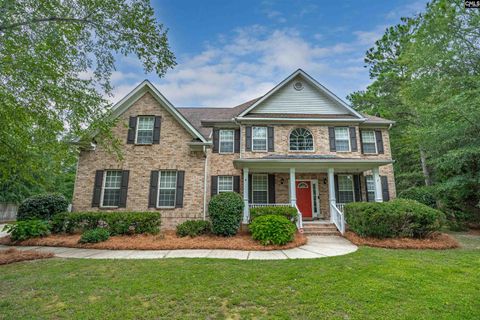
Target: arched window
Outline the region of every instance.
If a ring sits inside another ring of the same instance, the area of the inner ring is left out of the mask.
[[[293,130],[290,134],[289,141],[290,147],[290,151],[313,151],[313,137],[311,133],[308,129],[302,128],[298,128]]]

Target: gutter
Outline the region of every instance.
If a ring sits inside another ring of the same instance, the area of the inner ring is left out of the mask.
[[[206,220],[207,202],[206,204],[207,198],[207,185],[208,165],[208,156],[207,147],[205,146],[204,145],[203,150],[205,155],[204,170],[204,181],[203,200],[203,220]]]
[[[244,122],[253,121],[262,121],[285,122],[325,122],[329,123],[340,122],[349,122],[358,123],[356,122],[362,123],[368,120],[364,118],[360,119],[342,118],[331,119],[309,118],[265,118],[237,117],[236,120],[239,121],[246,121]]]

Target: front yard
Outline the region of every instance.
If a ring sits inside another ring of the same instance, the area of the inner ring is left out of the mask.
[[[479,237],[470,240],[468,249],[437,251],[398,250],[378,249],[364,247],[355,253],[344,256],[312,260],[262,261],[245,261],[201,259],[129,260],[69,260],[55,259],[17,263],[0,267],[0,319],[39,318],[117,319],[122,318],[199,318],[203,319],[246,318],[337,318],[341,319],[390,318],[478,319],[480,315],[480,264]]]

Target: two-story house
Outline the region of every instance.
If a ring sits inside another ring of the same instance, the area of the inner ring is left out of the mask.
[[[144,81],[113,108],[113,117],[119,119],[113,133],[122,141],[122,160],[98,146],[82,150],[79,159],[73,202],[73,211],[102,210],[161,211],[163,228],[170,228],[187,219],[208,219],[208,202],[213,195],[223,192],[232,191],[240,193],[245,201],[244,224],[249,222],[249,209],[254,206],[275,205],[287,205],[296,207],[303,221],[322,220],[334,222],[339,230],[343,231],[343,204],[355,201],[384,201],[395,197],[395,186],[388,131],[394,121],[362,114],[356,111],[303,71],[299,69],[263,96],[232,108],[175,108],[150,82]]]

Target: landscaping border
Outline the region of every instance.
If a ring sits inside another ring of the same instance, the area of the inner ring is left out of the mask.
[[[456,239],[449,235],[444,233],[436,233],[424,239],[404,238],[390,238],[380,239],[369,237],[362,237],[351,231],[347,231],[344,236],[347,239],[357,246],[367,246],[392,249],[429,249],[442,250],[459,248],[460,244]]]

